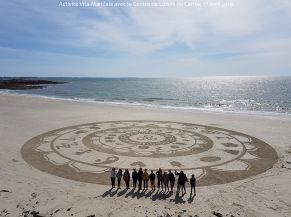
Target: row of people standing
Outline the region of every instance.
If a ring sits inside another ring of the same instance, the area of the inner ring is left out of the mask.
[[[186,194],[186,189],[185,185],[188,180],[186,174],[182,171],[178,173],[176,170],[174,174],[171,170],[163,172],[160,167],[155,173],[152,169],[150,174],[147,169],[140,168],[138,171],[134,168],[131,176],[127,168],[124,173],[120,168],[117,172],[115,168],[112,168],[111,173],[111,180],[112,188],[115,188],[115,179],[117,179],[118,189],[120,189],[121,179],[123,179],[126,185],[126,188],[129,189],[130,182],[131,178],[134,189],[138,187],[138,190],[144,189],[148,189],[148,185],[149,181],[153,192],[156,188],[156,179],[157,181],[157,186],[159,190],[160,188],[165,191],[169,191],[173,192],[173,187],[174,189],[176,179],[174,175],[178,176],[177,189],[177,195],[181,191],[183,195],[183,190]],[[194,195],[196,195],[196,188],[195,190],[196,183],[196,179],[194,173],[190,179],[191,191],[191,196],[194,189]]]

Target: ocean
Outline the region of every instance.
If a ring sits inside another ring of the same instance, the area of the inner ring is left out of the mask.
[[[0,93],[35,95],[40,96],[73,100],[98,102],[103,103],[126,104],[135,106],[158,107],[174,109],[188,109],[208,111],[254,113],[275,114],[291,114],[291,77],[196,77],[194,78],[40,78],[47,80],[67,82],[68,83],[51,85],[43,89],[17,90],[1,91]]]

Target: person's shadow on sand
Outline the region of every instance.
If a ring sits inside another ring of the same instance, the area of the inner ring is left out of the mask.
[[[192,203],[193,202],[196,195],[194,193],[193,197],[191,194],[188,199],[188,203]]]
[[[107,191],[103,193],[102,197],[104,198],[110,195],[113,189],[112,187],[111,189],[110,189]]]
[[[116,195],[118,191],[118,190],[117,188],[114,192],[113,189],[115,188],[112,188],[102,194],[103,199],[104,198],[108,196],[112,197]]]
[[[133,191],[132,198],[136,198],[135,197],[138,199],[140,199],[143,195],[144,197],[144,190],[140,191],[142,190],[136,190],[138,191],[134,192]]]
[[[148,191],[144,189],[135,191],[137,189],[133,188],[128,192],[129,189],[126,189],[126,188],[119,192],[117,191],[120,189],[117,189],[113,191],[113,187],[105,192],[101,196],[104,198],[109,196],[110,197],[114,197],[115,195],[118,197],[125,195],[124,197],[127,198],[130,196],[133,198],[135,198],[139,199],[142,197],[146,198],[150,198],[152,201],[161,200],[165,200],[169,198],[173,195],[173,192],[166,192],[157,190],[156,192],[152,190]],[[170,199],[170,202],[174,202],[176,204],[185,204],[186,202],[183,198],[185,194],[185,193],[182,195],[177,194],[176,193],[175,198]],[[195,195],[190,195],[187,201],[188,203],[192,203],[194,201]]]
[[[137,193],[137,199],[141,199],[140,198],[145,196],[146,191],[144,188],[140,193],[140,190],[138,195]]]
[[[184,194],[181,196],[178,195],[180,194],[176,194],[174,199],[170,199],[170,202],[175,202],[175,204],[185,204],[186,201],[183,200],[183,196],[186,194]]]
[[[154,194],[153,194],[151,198],[153,200],[151,201],[161,200],[165,200],[170,197],[172,196],[172,192],[168,192],[160,191],[159,190]]]
[[[110,195],[108,196],[113,197],[114,197],[117,193],[119,189],[118,188],[114,191],[111,191]]]
[[[132,196],[135,190],[135,188],[132,188],[132,190],[128,192],[125,196],[125,198],[128,198],[131,194]]]
[[[153,192],[153,190],[150,190],[149,192],[145,194],[145,198],[147,198],[151,196]]]
[[[126,187],[125,189],[117,193],[117,197],[119,197],[125,194],[128,190]]]

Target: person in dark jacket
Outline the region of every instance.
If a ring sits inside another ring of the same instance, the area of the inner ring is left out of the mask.
[[[175,172],[175,176],[176,175],[178,176],[177,191],[177,196],[179,193],[181,188],[182,192],[183,195],[183,189],[185,188],[185,184],[186,180],[185,178],[186,176],[183,172],[182,170],[179,174],[176,170]],[[186,191],[185,192],[186,194]]]
[[[126,169],[123,175],[123,180],[124,180],[126,184],[126,188],[129,189],[130,175],[130,174],[128,170],[129,169]]]
[[[138,172],[138,181],[139,189],[137,190],[141,190],[143,177],[143,172],[141,167]]]
[[[164,186],[165,190],[164,188],[165,192],[168,191],[169,193],[169,176],[167,172],[165,171],[162,178]]]
[[[138,177],[138,174],[135,168],[134,168],[132,173],[133,187],[134,188],[136,188],[137,181]]]
[[[151,184],[151,188],[154,192],[155,190],[155,179],[156,175],[154,173],[152,169],[151,172],[149,176],[150,182]]]
[[[118,183],[118,189],[120,189],[120,186],[123,173],[121,169],[119,169],[116,175],[116,176]]]
[[[160,185],[161,186],[163,190],[163,183],[162,179],[163,175],[162,170],[160,167],[159,169],[156,173],[158,182],[158,189],[160,189]]]
[[[194,174],[192,174],[192,176],[190,180],[191,190],[190,196],[191,194],[192,196],[192,189],[194,189],[194,196],[196,196],[196,188],[195,190],[196,184],[196,179]]]
[[[184,176],[182,180],[182,195],[183,193],[183,188],[184,190],[185,195],[186,193],[186,189],[185,185],[187,181],[188,183],[188,179],[185,173]]]
[[[169,178],[170,184],[171,192],[173,192],[173,188],[175,184],[175,177],[173,173],[172,174],[171,170],[169,170]]]

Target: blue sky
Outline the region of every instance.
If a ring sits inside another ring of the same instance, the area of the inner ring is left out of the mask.
[[[181,7],[70,7],[59,6],[61,2],[67,1],[47,0],[0,0],[0,76],[29,76],[116,77],[178,77],[236,75],[291,75],[291,0],[187,0],[187,2],[230,2],[233,6],[225,7],[221,6]],[[159,0],[143,0],[143,2],[164,2]],[[105,0],[109,2],[117,2],[112,0]],[[133,2],[127,0],[119,2]]]

